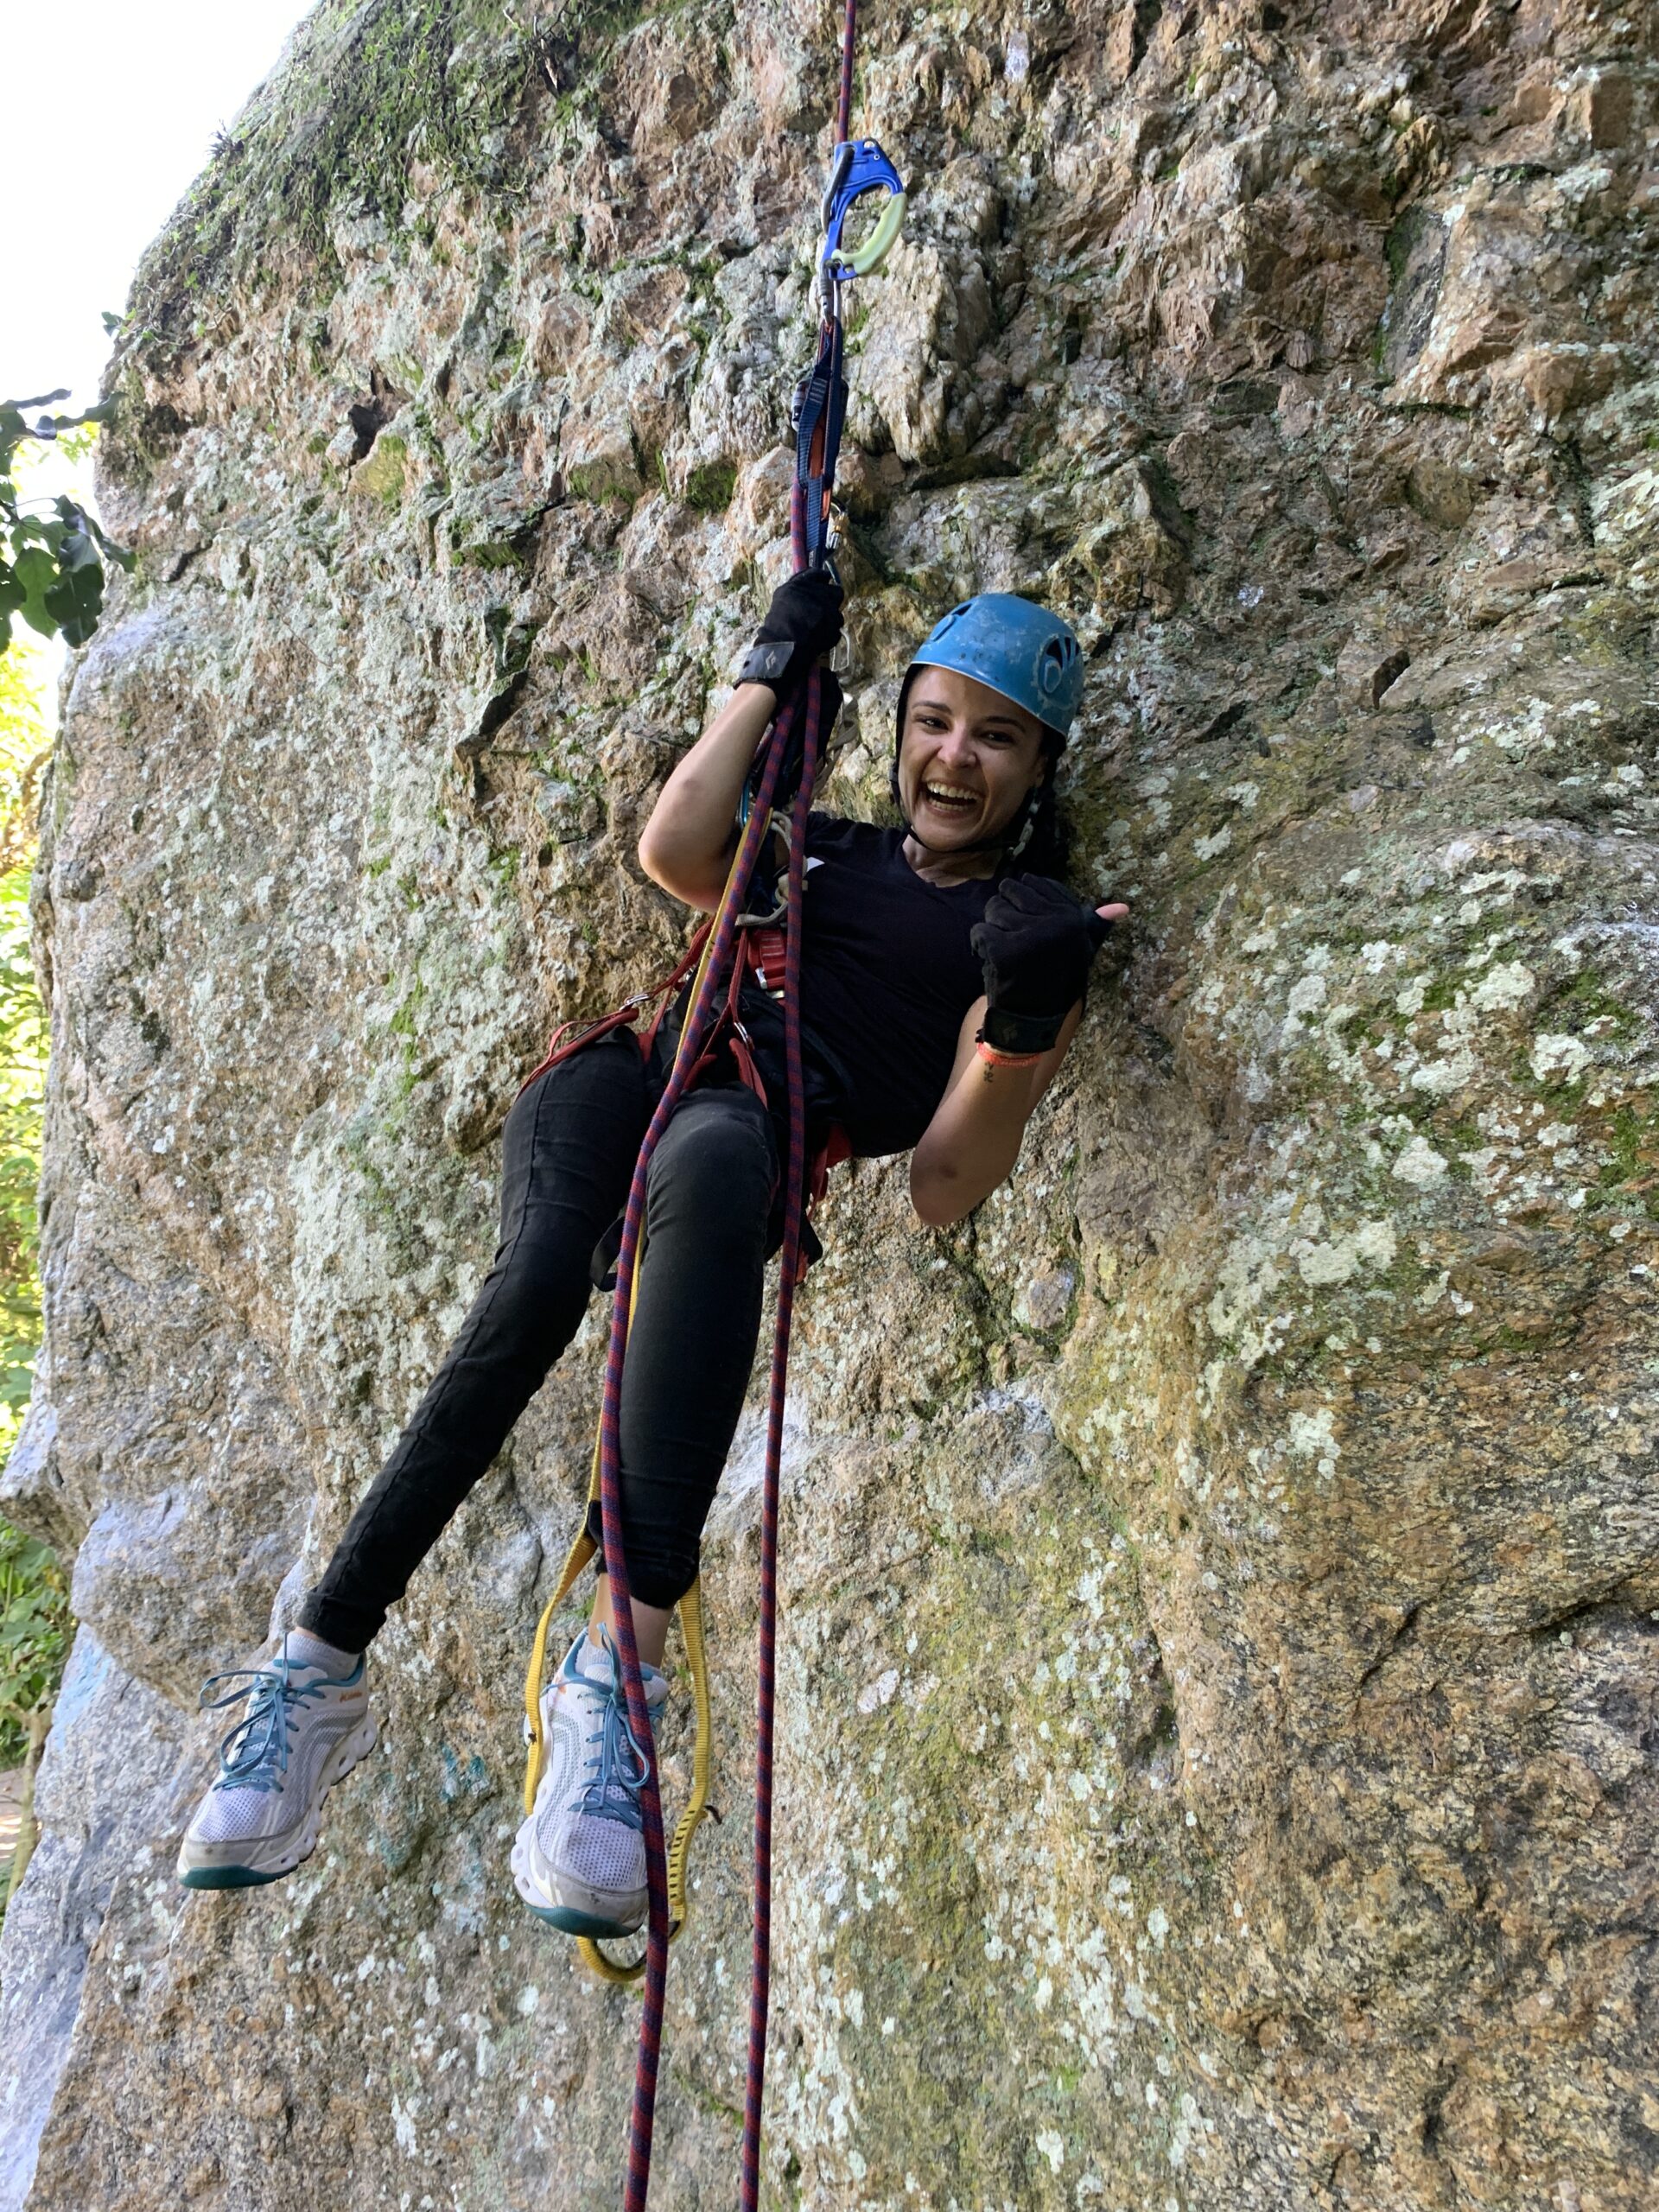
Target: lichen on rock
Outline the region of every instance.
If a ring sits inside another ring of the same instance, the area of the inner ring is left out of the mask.
[[[1656,886],[1653,65],[1635,21],[1593,5],[1092,4],[985,14],[869,0],[857,109],[913,187],[908,243],[858,308],[844,505],[853,669],[828,804],[880,806],[895,688],[911,640],[969,591],[1027,590],[1068,614],[1089,651],[1089,700],[1063,773],[1079,887],[1135,910],[1013,1181],[954,1231],[920,1230],[891,1163],[842,1172],[798,1321],[785,1480],[776,1948],[766,2187],[779,2207],[1167,2212],[1637,2212],[1659,2188],[1654,2037],[1659,1528],[1651,1313],[1659,1249]],[[54,1042],[42,1210],[48,1340],[4,1510],[72,1554],[81,1640],[41,1777],[43,1837],[0,1948],[0,2207],[585,2209],[618,2196],[635,2013],[524,1916],[507,1879],[524,1649],[582,1500],[602,1331],[595,1313],[375,1647],[387,1742],[334,1802],[317,1857],[270,1891],[188,1897],[171,1881],[172,1844],[212,1764],[194,1688],[286,1618],[423,1385],[489,1256],[500,1122],[553,1023],[615,1003],[683,943],[685,916],[637,870],[637,833],[787,560],[788,397],[811,340],[809,257],[835,82],[830,12],[324,0],[149,254],[112,365],[105,508],[139,562],[76,665],[46,804],[36,916]],[[746,2012],[756,1439],[741,1432],[708,1540],[723,1828],[697,1846],[694,1923],[674,1955],[653,2202],[687,2209],[733,2200]],[[683,1709],[664,1745],[671,1798],[690,1770]]]

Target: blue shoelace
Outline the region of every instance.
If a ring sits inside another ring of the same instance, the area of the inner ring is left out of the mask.
[[[632,1732],[627,1712],[620,1656],[607,1632],[603,1643],[612,1660],[613,1681],[604,1698],[601,1728],[585,1740],[599,1744],[598,1752],[589,1758],[588,1766],[593,1776],[582,1790],[581,1808],[585,1813],[616,1820],[637,1830],[644,1827],[639,1796],[649,1770],[649,1759]]]
[[[199,1710],[214,1710],[248,1699],[248,1711],[219,1743],[220,1773],[213,1788],[279,1789],[288,1765],[288,1739],[299,1703],[330,1686],[323,1678],[299,1686],[290,1679],[287,1657],[280,1656],[272,1667],[221,1671],[205,1679],[200,1694]],[[207,1694],[216,1686],[226,1682],[244,1685],[211,1700]]]

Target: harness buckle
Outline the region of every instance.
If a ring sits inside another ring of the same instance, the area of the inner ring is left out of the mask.
[[[745,931],[756,932],[782,927],[787,919],[787,891],[775,886],[775,902],[770,912],[747,911],[737,918],[736,928]]]

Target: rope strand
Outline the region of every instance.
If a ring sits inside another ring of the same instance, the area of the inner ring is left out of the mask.
[[[641,1802],[648,1877],[647,1948],[623,2212],[646,2212],[671,1932],[665,1844],[655,1744],[641,1676],[622,1535],[620,1462],[620,1399],[633,1280],[639,1252],[650,1164],[662,1135],[692,1080],[734,971],[738,915],[744,910],[783,766],[800,726],[803,762],[792,810],[788,877],[784,1009],[789,1126],[779,1296],[772,1350],[763,1503],[758,1662],[752,1979],[741,2180],[741,2212],[759,2212],[763,2104],[770,1999],[771,1860],[774,1734],[778,1528],[787,1373],[795,1291],[799,1280],[805,1185],[804,1095],[799,1006],[804,845],[820,747],[823,684],[816,667],[802,690],[781,705],[772,725],[766,757],[685,1018],[673,1067],[638,1155],[624,1220],[604,1382],[600,1439],[601,1514],[613,1618],[631,1728],[646,1752]],[[835,437],[826,434],[821,457],[823,512],[810,518],[799,467],[791,498],[791,545],[797,573],[811,564],[826,530]],[[849,139],[857,0],[847,0],[841,61],[838,138]],[[833,367],[839,370],[839,321],[823,333],[835,345]]]
[[[838,143],[846,143],[849,137],[853,90],[853,79],[857,0],[847,0],[847,4],[842,51],[838,119]]]
[[[790,1127],[785,1224],[770,1386],[767,1442],[763,1482],[758,1645],[752,1971],[741,2199],[741,2212],[759,2212],[761,2129],[770,1998],[771,1861],[773,1780],[777,1575],[780,1479],[792,1309],[799,1274],[805,1163],[804,1106],[799,1004],[801,916],[805,840],[821,735],[822,677],[815,668],[806,683],[802,773],[792,818],[788,883],[784,1007]]]
[[[601,1508],[605,1558],[611,1585],[611,1614],[620,1654],[630,1723],[648,1754],[641,1803],[648,1878],[647,1952],[624,2202],[625,2212],[645,2212],[666,1980],[669,1930],[666,1853],[654,1740],[640,1671],[622,1535],[620,1470],[620,1401],[632,1281],[641,1235],[650,1165],[658,1144],[688,1086],[715,1017],[733,958],[737,925],[766,828],[770,807],[799,706],[792,700],[779,713],[756,800],[747,823],[715,927],[701,981],[685,1019],[672,1070],[637,1157],[616,1265],[616,1281],[601,1417]]]

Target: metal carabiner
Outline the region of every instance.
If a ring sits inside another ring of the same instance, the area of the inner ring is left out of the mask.
[[[906,189],[897,171],[874,139],[843,140],[835,149],[830,177],[821,204],[823,238],[818,258],[818,283],[826,315],[835,314],[837,285],[879,270],[901,232],[906,201]],[[845,250],[841,243],[847,217],[859,200],[879,189],[889,195],[871,235],[856,250]]]

